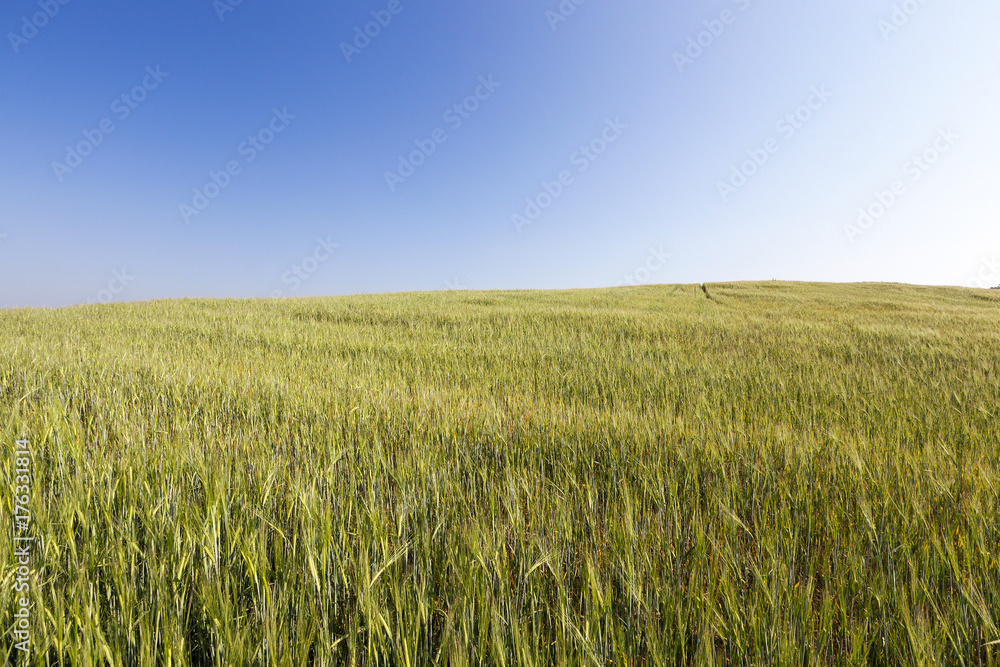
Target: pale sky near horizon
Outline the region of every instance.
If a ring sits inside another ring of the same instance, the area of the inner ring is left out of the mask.
[[[681,2],[576,0],[488,3],[381,0],[335,3],[216,0],[158,3],[10,0],[0,12],[0,308],[183,297],[308,296],[410,290],[562,288],[742,280],[884,281],[967,286],[1000,286],[1000,122],[1000,3],[994,1],[888,0],[817,3],[724,0]]]

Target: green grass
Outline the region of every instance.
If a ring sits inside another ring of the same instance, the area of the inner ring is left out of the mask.
[[[4,447],[5,526],[11,521],[15,438],[28,437],[33,445],[32,531],[41,539],[32,558],[32,664],[113,665],[633,665],[1000,664],[1000,293],[881,284],[831,285],[771,282],[708,285],[710,300],[694,285],[559,292],[465,292],[268,301],[181,301],[0,312],[0,416]],[[13,545],[0,539],[5,589],[13,583]],[[4,628],[13,627],[13,597],[2,608]],[[8,631],[0,649],[16,658]]]

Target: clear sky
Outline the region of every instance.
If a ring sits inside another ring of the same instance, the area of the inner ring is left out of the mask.
[[[569,0],[485,2],[382,0],[347,2],[6,0],[0,14],[0,306],[56,306],[98,301],[188,297],[303,296],[414,290],[602,287],[619,284],[750,280],[887,281],[955,285],[1000,285],[1000,38],[1000,5],[994,0],[845,0],[835,3],[747,0],[696,2]]]

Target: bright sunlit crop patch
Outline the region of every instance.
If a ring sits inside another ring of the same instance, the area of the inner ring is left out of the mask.
[[[973,290],[879,285],[739,283],[562,292],[471,292],[266,301],[183,301],[0,312],[0,411],[6,456],[2,482],[14,489],[13,443],[22,436],[32,442],[33,572],[31,618],[35,664],[282,664],[502,665],[637,664],[998,664],[1000,599],[1000,294]],[[15,562],[11,540],[0,540],[3,563]],[[14,598],[3,606],[3,627],[13,627]]]

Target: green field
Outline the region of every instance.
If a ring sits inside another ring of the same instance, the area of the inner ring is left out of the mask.
[[[3,436],[4,533],[14,520],[15,439],[30,439],[31,554],[31,664],[88,665],[678,665],[1000,665],[1000,292],[955,288],[767,282],[675,286],[556,292],[458,292],[289,300],[192,300],[0,312],[0,426]],[[18,593],[3,602],[4,650],[9,662],[20,657],[12,633]],[[13,591],[16,568],[13,541],[0,540],[5,590]]]

